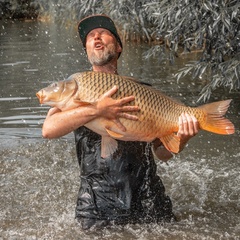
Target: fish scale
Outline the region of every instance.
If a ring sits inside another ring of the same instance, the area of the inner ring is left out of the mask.
[[[220,101],[207,104],[197,107],[192,107],[186,106],[165,95],[158,90],[140,83],[135,79],[114,74],[99,72],[84,72],[71,75],[68,80],[58,82],[44,89],[40,90],[37,94],[41,104],[46,104],[57,107],[63,111],[83,105],[94,104],[105,93],[115,85],[118,87],[118,91],[111,98],[118,99],[133,95],[136,99],[127,105],[138,105],[141,111],[130,113],[138,116],[138,121],[133,121],[122,117],[120,120],[127,130],[124,132],[118,128],[114,121],[101,117],[97,117],[84,125],[102,136],[102,157],[107,157],[117,150],[117,143],[115,139],[127,141],[141,141],[150,142],[158,138],[170,152],[178,153],[180,149],[180,140],[176,133],[178,130],[178,119],[181,114],[185,112],[196,117],[199,123],[199,127],[204,130],[219,134],[234,134],[234,126],[229,120],[223,117],[227,111],[230,104],[231,100]]]
[[[132,102],[131,105],[138,105],[141,109],[140,113],[137,114],[139,118],[139,124],[135,122],[129,120],[123,119],[121,120],[127,129],[130,128],[139,129],[141,126],[143,130],[148,131],[150,125],[157,125],[158,121],[154,118],[157,116],[164,121],[163,122],[166,129],[165,131],[169,131],[173,128],[176,129],[178,124],[178,117],[171,121],[171,124],[165,124],[170,121],[163,116],[166,111],[165,106],[175,107],[174,101],[167,103],[168,99],[163,97],[159,97],[159,93],[152,91],[152,89],[146,87],[133,81],[128,78],[127,79],[118,75],[112,75],[104,73],[97,74],[92,78],[92,72],[87,72],[82,75],[80,74],[81,83],[86,81],[84,85],[89,87],[90,92],[86,90],[84,96],[80,96],[80,99],[87,99],[86,96],[95,96],[91,99],[88,99],[89,100],[94,102],[105,92],[112,88],[114,84],[118,86],[118,92],[112,98],[119,99],[125,96],[134,95],[135,97],[135,102]],[[157,107],[159,106],[163,106],[163,108]],[[94,77],[98,75],[98,78]],[[147,135],[151,135],[150,133]],[[101,89],[101,91],[98,90]]]

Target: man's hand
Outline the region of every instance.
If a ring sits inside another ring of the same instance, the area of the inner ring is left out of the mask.
[[[179,118],[179,129],[177,133],[177,135],[180,139],[180,151],[182,151],[188,141],[197,134],[200,128],[199,129],[199,124],[196,118],[186,113],[182,113],[180,117]],[[172,153],[167,150],[163,145],[159,139],[156,139],[153,143],[152,148],[153,146],[154,153],[157,158],[165,162],[166,162],[173,157]]]
[[[126,129],[122,124],[119,119],[120,117],[136,121],[138,120],[138,117],[135,115],[127,113],[128,112],[136,112],[140,110],[138,106],[124,106],[125,104],[130,102],[134,100],[134,96],[125,97],[121,99],[116,100],[112,98],[112,95],[117,92],[118,89],[116,85],[114,87],[102,95],[97,102],[96,106],[99,112],[99,116],[101,116],[111,120],[114,121],[118,128],[122,130],[122,131],[126,131]]]
[[[177,133],[177,135],[180,139],[180,151],[183,150],[183,149],[187,142],[199,132],[199,124],[196,118],[193,116],[183,112],[179,118],[179,129]]]

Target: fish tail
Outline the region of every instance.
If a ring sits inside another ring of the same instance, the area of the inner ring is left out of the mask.
[[[231,100],[220,101],[207,104],[198,107],[198,109],[200,109],[205,112],[206,116],[205,115],[205,120],[202,124],[200,121],[200,127],[204,130],[215,133],[225,135],[232,134],[235,132],[234,125],[227,119],[223,117],[226,113],[232,100],[230,99]]]

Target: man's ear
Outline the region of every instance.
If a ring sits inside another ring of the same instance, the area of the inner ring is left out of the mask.
[[[122,52],[122,48],[118,42],[117,43],[117,52],[120,53]]]

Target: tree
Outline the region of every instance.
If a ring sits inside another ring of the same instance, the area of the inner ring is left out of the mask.
[[[230,90],[240,90],[240,2],[237,0],[230,1],[226,0],[207,0],[197,1],[182,0],[178,1],[153,1],[144,5],[148,16],[148,22],[153,24],[155,30],[151,34],[158,38],[164,39],[165,47],[169,47],[169,59],[172,60],[178,54],[181,46],[184,52],[190,52],[196,50],[202,50],[201,58],[194,63],[186,66],[176,74],[177,80],[186,75],[191,73],[193,79],[207,79],[206,83],[200,94],[199,100],[206,101],[214,90],[220,87],[224,87]],[[149,54],[161,54],[161,49],[157,47],[153,47]]]
[[[160,59],[167,58],[173,63],[175,57],[182,53],[197,51],[201,51],[201,56],[196,62],[188,64],[175,75],[178,81],[187,74],[191,74],[194,81],[200,80],[206,83],[200,94],[199,100],[206,101],[214,90],[221,87],[231,90],[240,90],[240,4],[239,0],[202,0],[198,1],[182,0],[104,0],[72,0],[67,3],[63,0],[55,0],[51,1],[41,0],[29,0],[32,6],[39,7],[41,14],[52,16],[54,20],[61,20],[66,23],[72,22],[76,23],[80,19],[90,14],[103,13],[107,14],[114,19],[119,27],[123,38],[131,40],[154,42],[154,46],[144,55],[150,57],[156,54]]]

